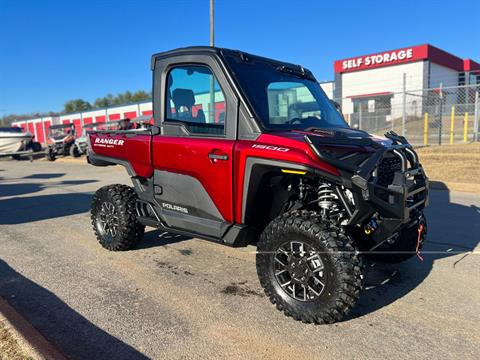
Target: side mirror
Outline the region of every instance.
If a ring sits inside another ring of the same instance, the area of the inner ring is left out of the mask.
[[[161,134],[161,128],[159,126],[152,124],[147,125],[149,126],[151,133],[152,137],[153,136]]]

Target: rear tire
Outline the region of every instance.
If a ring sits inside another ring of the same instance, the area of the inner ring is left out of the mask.
[[[112,251],[122,251],[131,249],[143,238],[145,226],[138,222],[136,214],[136,194],[133,189],[125,185],[109,185],[101,188],[94,194],[91,209],[91,218],[94,231],[98,241],[105,248]]]
[[[286,315],[307,323],[333,323],[341,320],[356,303],[363,285],[363,263],[351,240],[333,223],[321,221],[315,213],[294,211],[281,216],[275,219],[266,227],[259,240],[257,255],[257,272],[260,282],[271,302]],[[293,244],[304,244],[296,250]],[[290,246],[291,252],[285,251]]]

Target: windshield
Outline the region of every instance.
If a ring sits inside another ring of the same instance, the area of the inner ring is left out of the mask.
[[[271,130],[303,130],[311,128],[344,128],[349,127],[342,116],[328,98],[310,73],[301,71],[299,67],[291,68],[266,60],[255,58],[243,61],[236,56],[226,55],[225,58],[235,75],[242,89],[261,121],[264,128]]]
[[[73,124],[72,126],[68,125],[69,126],[61,127],[50,127],[49,129],[50,137],[57,140],[58,139],[62,139],[66,137],[68,135],[73,135],[73,130],[74,132]]]

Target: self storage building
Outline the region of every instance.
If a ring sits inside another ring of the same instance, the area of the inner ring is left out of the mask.
[[[444,103],[458,103],[461,96],[465,102],[469,102],[474,94],[467,94],[457,89],[450,91],[448,89],[465,86],[465,91],[469,92],[467,85],[480,84],[480,64],[470,59],[463,59],[431,45],[425,44],[343,59],[334,62],[334,99],[341,104],[343,113],[347,116],[352,123],[358,123],[361,114],[375,113],[376,121],[383,116],[381,120],[388,122],[392,119],[402,116],[402,112],[407,108],[410,115],[421,116],[432,101],[431,96],[444,96]]]

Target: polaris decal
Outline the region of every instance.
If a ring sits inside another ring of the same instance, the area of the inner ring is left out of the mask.
[[[180,212],[187,214],[189,213],[188,209],[187,208],[176,205],[175,205],[168,203],[162,202],[162,207],[169,210]]]
[[[287,148],[274,146],[259,144],[254,144],[253,143],[252,148],[256,148],[261,149],[275,151],[283,152],[287,152],[291,149]]]
[[[96,146],[103,147],[112,148],[116,146],[123,146],[125,141],[125,140],[118,139],[104,138],[97,137],[95,140],[94,145]]]

